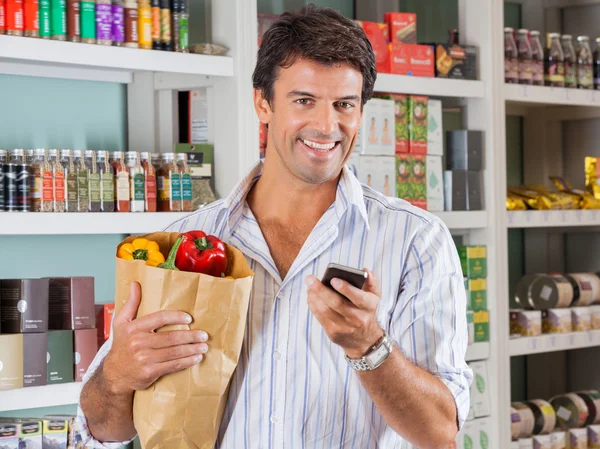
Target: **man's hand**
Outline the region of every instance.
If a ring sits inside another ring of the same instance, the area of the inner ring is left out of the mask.
[[[336,291],[327,288],[314,276],[308,276],[305,281],[308,286],[308,306],[313,314],[321,324],[330,340],[340,346],[350,358],[356,359],[364,356],[375,343],[385,334],[377,322],[376,313],[380,298],[380,291],[377,279],[371,271],[365,270],[369,274],[362,291],[339,279],[332,279],[331,284]]]
[[[113,340],[112,347],[104,362],[103,373],[113,393],[125,395],[137,390],[146,389],[162,376],[188,368],[200,362],[208,349],[206,342],[208,338],[207,332],[186,330],[157,333],[156,330],[168,325],[185,325],[191,323],[192,317],[186,313],[177,311],[161,311],[135,319],[141,299],[140,284],[133,282],[131,286],[130,296],[123,308],[115,317],[113,324]]]

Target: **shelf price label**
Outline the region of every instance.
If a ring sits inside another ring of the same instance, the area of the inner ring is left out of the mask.
[[[595,334],[592,332],[587,332],[587,337],[588,343],[593,343],[595,339]]]
[[[555,348],[557,343],[556,336],[552,335],[553,336],[550,336],[549,342],[550,348]]]
[[[569,346],[574,346],[575,344],[575,335],[570,335],[569,338]]]
[[[521,95],[523,98],[527,98],[528,96],[528,86],[524,85],[522,85],[521,88]]]
[[[533,351],[537,350],[538,344],[537,338],[530,338],[528,342],[528,349]]]

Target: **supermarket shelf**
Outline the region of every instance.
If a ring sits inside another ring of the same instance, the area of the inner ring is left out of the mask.
[[[490,342],[480,342],[478,343],[474,343],[468,346],[466,357],[466,361],[471,361],[484,360],[488,358],[490,353]]]
[[[587,332],[581,332],[561,334],[549,334],[536,337],[523,337],[510,340],[509,347],[510,356],[530,355],[533,354],[569,350],[600,346],[600,330],[594,330]]]
[[[148,50],[65,42],[0,35],[0,74],[18,75],[126,83],[132,83],[134,72],[159,72],[194,75],[229,77],[233,77],[233,58],[224,56],[212,56]]]
[[[79,235],[102,234],[142,234],[161,231],[172,223],[186,216],[189,213],[0,213],[0,235]]]
[[[470,212],[432,212],[437,216],[442,219],[448,228],[457,230],[464,229],[473,229],[486,228],[488,224],[487,215],[486,211],[474,211]]]
[[[505,84],[504,89],[505,101],[510,102],[531,105],[556,105],[577,106],[600,107],[600,92],[593,90],[587,90],[533,86],[510,84]]]
[[[78,402],[83,383],[67,383],[45,386],[24,388],[12,390],[0,391],[0,412],[35,408],[77,404]]]
[[[483,98],[485,95],[484,83],[481,81],[474,81],[447,79],[386,74],[378,74],[375,86],[375,92],[425,95],[439,97]]]
[[[508,211],[507,216],[508,228],[533,228],[556,227],[583,227],[600,226],[600,210],[567,210],[563,211]]]

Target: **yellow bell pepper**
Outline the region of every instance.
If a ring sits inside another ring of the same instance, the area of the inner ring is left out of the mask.
[[[165,258],[161,252],[157,243],[143,238],[137,238],[131,243],[124,244],[119,248],[117,256],[122,259],[127,260],[142,260],[146,261],[146,265],[156,267],[160,264],[165,262]]]

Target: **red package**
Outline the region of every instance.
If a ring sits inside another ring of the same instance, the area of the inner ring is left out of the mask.
[[[389,27],[389,37],[391,42],[395,42],[407,44],[417,44],[417,31],[416,14],[410,13],[384,13],[384,19]]]
[[[5,0],[0,0],[0,34],[4,34],[5,30]]]
[[[402,44],[395,42],[390,45],[390,73],[401,75],[405,75],[425,77],[434,77],[435,71],[435,54],[431,46],[423,45]]]
[[[98,338],[98,347],[101,347],[110,337],[111,326],[114,313],[115,304],[106,304],[100,305],[96,304],[96,323]]]
[[[384,23],[380,23],[361,21],[356,22],[362,27],[372,46],[376,57],[376,68],[378,73],[390,73],[390,60],[389,37],[389,30],[388,25]]]
[[[25,0],[24,5],[24,27],[26,35],[33,37],[38,37],[39,25],[38,15],[39,7],[38,0]]]
[[[24,23],[24,7],[23,0],[6,0],[5,15],[6,28],[6,32],[10,32],[14,35],[23,35]]]

